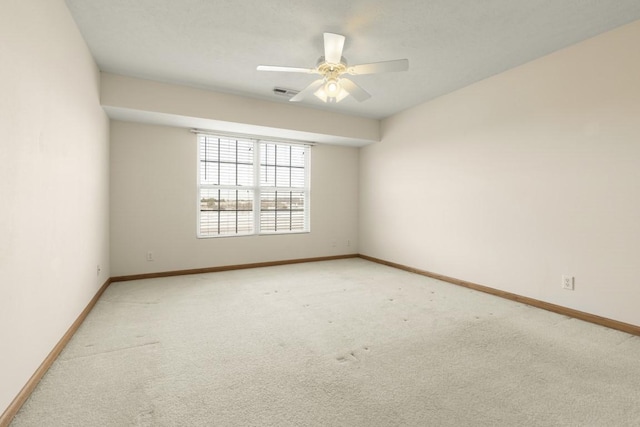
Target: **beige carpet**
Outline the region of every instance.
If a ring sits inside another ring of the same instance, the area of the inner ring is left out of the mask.
[[[118,283],[113,283],[14,420],[13,426],[539,426],[640,426],[640,338],[359,259],[344,260]]]

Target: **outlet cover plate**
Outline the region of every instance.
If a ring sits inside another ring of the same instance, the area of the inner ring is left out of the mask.
[[[574,290],[574,276],[564,275],[562,277],[562,288],[568,290]]]

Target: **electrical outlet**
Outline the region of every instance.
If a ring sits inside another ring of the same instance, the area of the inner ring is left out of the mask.
[[[152,261],[154,260],[153,253],[154,252],[148,251],[146,257],[147,261]]]
[[[346,245],[348,247],[352,246],[351,245],[351,244],[350,240],[347,240]]]
[[[101,267],[98,263],[97,268],[97,276],[100,276],[101,271]]]
[[[574,277],[566,275],[562,275],[562,288],[568,290],[574,290]]]

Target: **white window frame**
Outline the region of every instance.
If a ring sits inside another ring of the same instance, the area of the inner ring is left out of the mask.
[[[286,142],[270,139],[258,139],[220,134],[200,132],[195,132],[197,147],[197,190],[196,205],[197,215],[196,232],[197,238],[202,239],[231,237],[275,235],[309,233],[310,229],[310,167],[311,145],[303,142]],[[208,137],[222,139],[229,139],[238,141],[251,142],[253,146],[253,186],[237,186],[202,184],[201,179],[201,137]],[[253,228],[252,232],[214,234],[202,233],[201,218],[201,190],[206,188],[213,189],[240,189],[253,191]],[[260,166],[262,144],[274,144],[280,146],[304,146],[304,187],[282,187],[261,185],[260,180],[261,164]],[[266,231],[261,230],[261,193],[277,192],[300,192],[304,194],[303,229]]]

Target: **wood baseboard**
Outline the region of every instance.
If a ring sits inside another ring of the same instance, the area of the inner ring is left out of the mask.
[[[363,259],[407,271],[461,286],[479,291],[553,312],[613,329],[619,330],[634,335],[640,336],[640,326],[626,323],[607,318],[558,305],[531,298],[462,280],[415,268],[361,254],[358,256]]]
[[[75,333],[101,296],[111,283],[111,279],[107,279],[95,295],[62,337],[28,381],[4,412],[0,416],[0,427],[8,427],[12,420],[29,397],[37,385]]]
[[[355,258],[359,256],[358,254],[343,255],[286,260],[245,264],[231,265],[226,266],[202,268],[151,273],[120,276],[112,277],[110,281],[116,282],[155,278],[167,277],[184,275],[208,273],[254,268],[277,266],[291,264],[334,260],[351,258]]]

